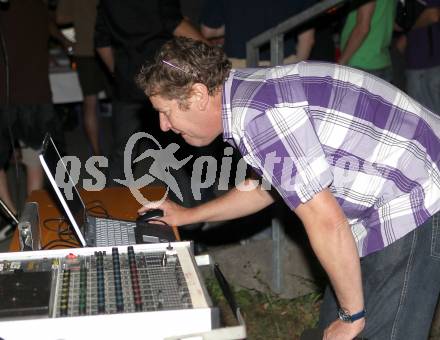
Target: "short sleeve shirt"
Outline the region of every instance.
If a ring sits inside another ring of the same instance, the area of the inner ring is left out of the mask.
[[[329,188],[338,201],[348,219],[357,243],[359,254],[363,256],[381,249],[414,229],[440,209],[440,173],[438,167],[440,156],[440,118],[389,84],[367,73],[347,67],[322,63],[304,62],[297,64],[265,69],[245,69],[232,71],[223,89],[223,117],[224,139],[239,149],[245,161],[276,189],[289,207],[293,209],[308,201],[325,188]]]

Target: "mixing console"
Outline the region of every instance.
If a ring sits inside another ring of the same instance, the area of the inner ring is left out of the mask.
[[[78,256],[62,259],[57,277],[55,305],[55,317],[130,312],[167,310],[172,309],[192,308],[190,296],[177,255],[167,256],[164,252],[152,254],[141,252],[135,254],[132,247],[128,247],[127,254],[119,254],[118,248],[113,248],[111,254],[107,254],[101,251],[96,252],[93,256]]]
[[[11,340],[28,338],[39,339],[84,339],[85,335],[106,339],[135,338],[162,339],[166,336],[210,331],[219,324],[218,309],[212,306],[197,268],[188,242],[178,242],[169,244],[148,244],[129,246],[86,248],[8,253],[0,253],[0,338]],[[148,326],[148,335],[144,337],[138,328],[144,324]],[[45,330],[41,334],[37,329]]]

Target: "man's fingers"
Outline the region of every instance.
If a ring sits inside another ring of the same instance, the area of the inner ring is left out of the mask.
[[[160,209],[160,208],[163,203],[161,204],[158,202],[152,202],[146,205],[145,205],[138,209],[138,214],[142,214],[149,210],[154,209]]]

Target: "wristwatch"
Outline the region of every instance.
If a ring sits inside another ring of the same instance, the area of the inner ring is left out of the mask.
[[[366,315],[366,310],[364,309],[361,311],[354,314],[351,314],[346,310],[342,308],[338,308],[338,318],[344,322],[351,323],[355,321],[365,317]]]

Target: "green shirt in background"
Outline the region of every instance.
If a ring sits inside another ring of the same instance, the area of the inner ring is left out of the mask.
[[[389,49],[393,30],[396,4],[396,0],[376,0],[375,10],[371,21],[369,33],[362,44],[349,60],[348,65],[354,67],[367,70],[375,70],[384,68],[391,65],[391,59]],[[344,49],[352,31],[356,24],[357,9],[349,13],[341,34],[341,49]]]

